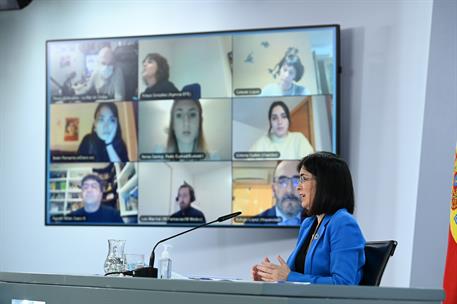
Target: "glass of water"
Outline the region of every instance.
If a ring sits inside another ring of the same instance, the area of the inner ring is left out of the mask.
[[[125,259],[124,257],[125,265],[125,270],[131,271],[145,266],[144,259],[144,255],[142,254],[134,254],[128,253],[130,254],[125,254]]]

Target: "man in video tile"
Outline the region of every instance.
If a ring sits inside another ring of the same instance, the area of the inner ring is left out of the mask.
[[[176,201],[178,202],[180,210],[173,214],[169,218],[168,223],[180,224],[181,223],[189,224],[190,223],[201,224],[206,222],[204,214],[199,210],[191,206],[191,205],[196,199],[194,190],[192,186],[185,182],[179,187],[178,194]]]
[[[83,207],[69,214],[73,222],[94,223],[123,223],[122,219],[118,210],[108,206],[104,206],[102,202],[104,185],[104,181],[98,176],[94,174],[88,174],[81,180],[81,196],[83,203]]]
[[[275,199],[275,205],[261,213],[246,221],[246,224],[266,224],[289,225],[300,225],[305,216],[304,210],[301,205],[301,200],[297,191],[297,187],[299,183],[299,177],[297,169],[299,162],[298,160],[294,161],[283,161],[279,162],[274,172],[274,176],[272,185],[272,189]]]

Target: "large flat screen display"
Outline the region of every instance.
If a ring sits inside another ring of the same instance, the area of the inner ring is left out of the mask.
[[[235,227],[298,227],[306,214],[296,189],[298,182],[297,164],[304,156],[315,151],[339,152],[339,25],[148,36],[46,41],[47,124],[45,224],[50,225],[122,225],[155,226],[194,226],[232,212],[242,211],[242,216],[217,225]]]

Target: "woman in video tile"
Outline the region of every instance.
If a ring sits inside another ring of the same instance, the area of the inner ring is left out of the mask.
[[[286,96],[309,95],[305,87],[296,83],[302,78],[305,69],[298,55],[298,49],[293,47],[289,47],[284,56],[276,66],[272,69],[270,69],[270,73],[272,74],[274,79],[277,79],[277,82],[269,84],[262,89],[261,96]]]
[[[204,137],[202,126],[203,119],[202,114],[202,107],[200,101],[197,99],[180,99],[174,101],[171,110],[171,116],[169,128],[169,133],[167,143],[167,153],[207,153],[206,143]]]
[[[250,149],[253,152],[280,152],[279,159],[299,159],[304,156],[314,152],[314,150],[307,138],[300,132],[290,132],[289,127],[291,122],[290,111],[286,104],[282,101],[275,101],[270,106],[268,114],[269,122],[269,129],[267,134],[258,139]]]
[[[189,97],[174,100],[170,112],[170,121],[168,129],[168,136],[165,148],[159,145],[155,147],[155,153],[182,154],[176,158],[183,161],[187,158],[183,155],[189,155],[189,160],[220,160],[220,155],[216,152],[209,152],[206,142],[203,130],[203,109],[200,100],[201,92],[201,88],[199,84],[195,83],[184,86],[181,92]]]
[[[90,134],[85,135],[78,149],[78,155],[94,156],[95,157],[94,161],[101,162],[124,162],[128,161],[128,157],[126,145],[122,139],[121,129],[119,123],[119,118],[117,106],[113,103],[110,102],[106,103],[100,103],[95,110],[93,128]]]
[[[144,92],[141,94],[142,98],[147,99],[162,98],[167,97],[169,93],[177,93],[179,92],[173,83],[169,81],[169,65],[166,58],[161,55],[157,53],[149,53],[143,61],[143,71],[142,75],[143,79],[147,86]]]

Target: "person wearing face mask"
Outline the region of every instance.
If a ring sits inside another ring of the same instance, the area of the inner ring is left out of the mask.
[[[278,162],[273,175],[272,191],[275,199],[275,203],[274,206],[251,218],[246,221],[245,224],[276,224],[282,226],[296,226],[300,225],[305,216],[305,212],[301,205],[301,199],[296,188],[298,185],[299,177],[296,171],[296,168],[299,163],[298,159],[293,161],[282,161]]]
[[[304,71],[304,67],[298,55],[298,49],[293,47],[289,47],[284,56],[280,61],[270,72],[277,81],[274,83],[269,84],[262,89],[261,96],[286,96],[309,95],[305,87],[296,83],[302,78]]]
[[[101,99],[121,101],[125,99],[125,84],[123,74],[120,68],[115,65],[113,50],[108,46],[101,49],[98,54],[98,58],[97,67],[94,71],[86,84],[73,87],[77,95],[88,95],[103,96]]]
[[[314,150],[306,137],[301,132],[289,132],[290,120],[291,122],[290,112],[286,104],[282,101],[275,101],[270,106],[268,113],[269,125],[269,129],[267,134],[261,137],[253,144],[249,150],[252,152],[279,152],[279,156],[277,158],[284,160],[285,159],[298,159],[313,152]]]
[[[147,87],[141,95],[141,99],[148,99],[167,98],[170,93],[177,93],[179,92],[173,83],[169,81],[169,65],[165,57],[157,53],[149,53],[143,61],[143,72],[142,74],[143,80]]]
[[[122,134],[119,122],[119,117],[118,110],[115,103],[107,102],[109,103],[99,103],[95,111],[92,132],[84,136],[76,154],[81,155],[95,157],[90,161],[103,162],[125,162],[129,161],[126,145],[122,138]]]
[[[362,269],[365,263],[365,256],[364,252],[365,240],[361,230],[353,215],[354,209],[354,193],[351,175],[346,162],[332,153],[326,152],[319,152],[307,156],[302,159],[297,167],[300,179],[297,189],[301,198],[302,207],[307,210],[308,216],[301,225],[296,246],[286,262],[281,256],[277,257],[279,263],[274,263],[267,257],[251,269],[252,278],[257,281],[286,281],[307,282],[315,284],[358,285],[362,277]]]

